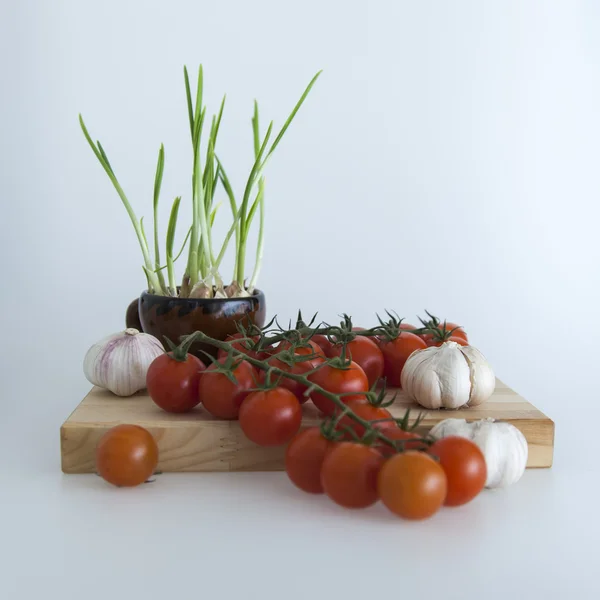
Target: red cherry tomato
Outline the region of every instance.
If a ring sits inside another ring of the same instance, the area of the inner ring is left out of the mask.
[[[415,350],[423,349],[427,347],[426,342],[420,337],[407,331],[401,333],[398,337],[390,341],[382,341],[380,347],[384,357],[384,374],[388,385],[399,387],[401,386],[401,376],[402,370],[406,361]]]
[[[399,323],[398,328],[402,331],[412,332],[417,329],[414,325],[406,323]],[[378,336],[375,338],[373,338],[376,342],[381,349],[381,344],[388,340],[383,336]],[[421,337],[423,336],[418,336]]]
[[[294,363],[293,367],[274,357],[269,360],[269,364],[274,367],[293,374],[299,375],[303,375],[312,370],[320,364],[324,362],[324,358],[317,356],[313,358],[307,358],[305,361]],[[278,386],[286,388],[294,394],[300,403],[304,403],[309,399],[304,394],[307,388],[304,384],[282,376],[278,382]],[[301,346],[296,349],[294,353],[299,356],[310,356],[314,354],[315,347],[307,347]],[[259,380],[263,383],[267,372],[261,371]],[[323,352],[319,349],[319,355]]]
[[[449,341],[454,342],[462,346],[467,346],[470,344],[466,340],[461,337],[451,336],[445,340],[426,339],[426,343],[429,348],[433,346],[438,347],[442,346],[445,342]]]
[[[292,440],[288,446],[285,457],[285,466],[287,474],[294,485],[306,492],[316,494],[323,494],[323,487],[321,483],[321,469],[325,456],[335,443],[322,437],[319,427],[311,427],[297,434]]]
[[[198,397],[208,412],[216,417],[226,419],[237,419],[240,407],[247,394],[249,389],[256,387],[256,372],[250,364],[241,360],[233,370],[233,374],[238,383],[231,382],[226,375],[215,371],[217,367],[213,362],[203,373],[198,388]],[[220,365],[227,360],[223,358],[217,361]]]
[[[332,342],[324,335],[317,334],[317,335],[312,336],[311,341],[315,342],[327,356],[328,350],[332,345]]]
[[[367,421],[374,421],[382,419],[391,419],[392,415],[386,408],[378,407],[371,404],[364,398],[352,400],[346,403],[355,415]],[[360,438],[365,434],[365,427],[353,419],[348,414],[340,419],[339,425],[341,428],[348,427]],[[386,432],[390,429],[399,429],[393,420],[374,423],[373,427],[377,428]],[[350,433],[347,439],[351,439]]]
[[[468,439],[456,436],[450,436],[437,441],[429,448],[429,453],[439,458],[440,464],[446,475],[448,483],[447,495],[444,503],[448,506],[456,506],[464,504],[472,500],[484,487],[487,476],[487,470],[484,455],[478,446]]]
[[[352,442],[339,442],[326,455],[322,465],[321,474],[321,482],[326,495],[337,504],[349,508],[363,508],[373,504],[378,500],[377,483],[378,473],[384,462],[383,457],[375,448]]]
[[[201,373],[207,368],[200,359],[188,353],[184,361],[176,360],[171,352],[159,356],[152,362],[147,372],[146,383],[148,392],[153,401],[161,408],[167,412],[178,413],[189,411],[199,403],[198,390]]]
[[[438,326],[442,333],[444,332],[451,332],[452,337],[458,337],[463,339],[467,343],[462,345],[468,345],[468,337],[466,333],[463,328],[454,323],[450,322],[446,322],[445,325],[442,321]],[[428,341],[436,337],[433,333],[425,333],[420,336],[426,341]]]
[[[293,393],[283,387],[278,387],[267,390],[252,392],[243,400],[239,414],[240,427],[248,439],[261,446],[277,446],[282,445],[289,441],[299,430],[302,418],[302,411],[299,402]]]
[[[419,439],[419,435],[413,432],[408,432],[396,427],[392,428],[390,427],[385,429],[384,434],[385,432],[386,437],[393,441],[404,441],[408,440]],[[426,449],[422,442],[414,441],[408,441],[402,446],[398,445],[398,450],[422,450]],[[378,448],[382,455],[387,458],[396,454],[393,448],[387,444],[382,443]]]
[[[306,340],[302,342],[302,345],[298,345],[295,350],[295,354],[308,355],[315,354],[325,358],[325,354],[322,348],[318,343],[312,339],[310,340]],[[279,352],[291,349],[292,343],[288,341],[284,340],[277,346],[276,351]]]
[[[384,360],[383,353],[375,342],[367,337],[363,336],[358,336],[346,345],[346,356],[348,357],[362,368],[367,376],[368,382],[370,387],[374,385],[383,375],[384,367]],[[329,357],[341,356],[344,348],[344,344],[336,344],[331,346],[327,355]]]
[[[350,394],[341,398],[343,403],[347,403],[354,399],[358,399],[364,397],[364,393],[369,389],[367,377],[361,367],[352,361],[347,368],[343,369],[337,368],[327,364],[323,365],[320,369],[309,376],[309,380],[329,392],[337,394],[344,393],[356,392],[356,394]],[[337,407],[332,400],[316,391],[311,392],[311,399],[320,411],[327,415],[333,415]]]
[[[224,341],[231,343],[232,347],[237,350],[254,359],[263,360],[268,357],[268,351],[261,352],[257,352],[248,348],[248,345],[251,345],[259,340],[259,336],[252,337],[252,342],[245,341],[243,342],[235,340],[245,337],[239,332],[227,337]],[[224,358],[228,356],[228,352],[224,349],[219,349],[218,354],[218,358]]]

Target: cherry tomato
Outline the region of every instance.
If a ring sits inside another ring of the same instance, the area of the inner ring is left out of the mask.
[[[226,419],[237,419],[240,407],[250,388],[256,387],[256,372],[250,364],[241,360],[233,370],[233,374],[238,383],[231,382],[224,373],[215,372],[216,364],[212,364],[203,372],[198,389],[198,397],[208,412],[216,417]],[[221,358],[217,362],[222,365],[227,359]]]
[[[158,447],[152,435],[145,429],[136,425],[123,424],[114,427],[107,431],[100,439],[96,447],[95,455],[97,472],[106,481],[116,486],[136,486],[146,481],[154,472],[158,463]]]
[[[441,507],[446,496],[447,488],[447,480],[443,469],[437,462],[424,452],[410,450],[406,452],[397,454],[385,462],[378,475],[377,489],[382,501],[389,510],[401,517],[415,520],[428,518],[437,512]]]
[[[326,455],[322,465],[321,474],[321,481],[325,494],[336,503],[347,508],[363,508],[373,504],[378,500],[377,483],[378,473],[384,462],[383,457],[375,448],[352,442],[339,442]]]
[[[375,406],[371,404],[364,398],[352,400],[346,403],[358,417],[368,421],[372,421],[392,418],[391,413],[385,408]],[[339,422],[340,427],[350,427],[358,437],[362,437],[365,432],[365,427],[346,414]],[[393,428],[397,429],[397,425],[392,421],[382,422],[374,423],[373,427],[386,431],[387,436],[387,430]]]
[[[452,332],[452,336],[464,338],[463,339],[468,342],[468,337],[464,329],[456,324],[451,322],[445,322],[445,330],[448,332]],[[441,323],[439,328],[444,329],[444,323]]]
[[[306,492],[320,495],[324,491],[321,482],[321,472],[322,464],[326,454],[335,443],[324,438],[321,434],[319,427],[311,427],[297,434],[292,440],[288,446],[285,457],[285,468],[288,476],[294,485]]]
[[[439,458],[441,466],[446,474],[448,485],[447,495],[445,501],[446,506],[456,506],[464,504],[472,500],[484,487],[487,476],[486,462],[483,454],[477,445],[468,439],[456,436],[450,436],[437,441],[429,448],[429,453]]]
[[[152,362],[147,372],[146,384],[149,395],[156,404],[165,411],[175,413],[188,412],[200,402],[198,395],[198,389],[201,373],[207,368],[200,359],[188,353],[184,361],[176,360],[171,352],[159,356]]]
[[[302,345],[297,346],[294,353],[302,355],[308,355],[315,354],[325,358],[325,354],[322,348],[318,343],[312,339],[303,341]],[[277,347],[277,352],[278,352],[290,349],[293,343],[283,340]]]
[[[384,360],[382,352],[376,343],[367,337],[363,336],[358,336],[346,345],[346,356],[348,357],[362,368],[367,376],[369,387],[373,386],[383,375],[384,367]],[[344,344],[336,344],[331,346],[327,355],[329,357],[341,356],[344,348]]]
[[[269,360],[269,364],[274,367],[293,374],[302,375],[312,370],[325,361],[318,356],[313,358],[308,358],[302,362],[298,362],[291,366],[274,357]],[[306,402],[309,398],[303,394],[307,388],[304,384],[282,376],[278,382],[278,386],[286,388],[293,393],[301,404]],[[295,354],[301,356],[309,356],[315,353],[313,347],[307,347],[301,346],[295,349]],[[266,374],[265,370],[260,372],[260,381],[264,382]],[[318,353],[323,353],[320,349]]]
[[[248,345],[255,343],[259,340],[259,336],[252,337],[252,342],[245,341],[243,342],[235,341],[246,336],[239,332],[228,336],[225,340],[226,342],[231,343],[232,347],[248,356],[259,360],[263,360],[268,357],[268,351],[258,352],[248,349]],[[219,349],[218,354],[218,358],[223,358],[228,356],[228,351],[224,349]]]
[[[268,390],[252,392],[244,400],[240,408],[239,419],[241,428],[248,439],[261,446],[277,446],[282,445],[289,441],[300,429],[302,417],[302,411],[297,398],[293,393],[283,387],[277,387]]]
[[[399,323],[398,328],[402,331],[406,331],[411,332],[417,329],[415,326],[407,323]],[[378,336],[373,338],[376,343],[381,348],[382,343],[386,342],[387,338],[384,336]],[[419,337],[423,337],[420,334]]]
[[[406,361],[415,350],[423,349],[427,347],[425,341],[416,335],[407,331],[401,333],[396,339],[389,341],[382,341],[380,348],[383,354],[384,360],[384,374],[388,385],[399,387],[401,386],[401,376],[402,370]]]
[[[342,397],[342,402],[347,403],[353,399],[358,399],[365,396],[360,393],[367,392],[369,388],[367,377],[361,367],[352,361],[347,368],[343,369],[337,368],[327,364],[323,365],[320,369],[309,376],[309,380],[329,392],[336,394],[354,392],[358,393]],[[311,399],[320,411],[327,415],[331,415],[336,411],[336,406],[332,400],[324,396],[316,391],[311,392]]]
[[[332,345],[332,342],[324,335],[317,334],[317,335],[312,336],[311,341],[315,342],[327,356],[328,350]]]
[[[462,346],[467,346],[470,344],[466,340],[461,337],[451,336],[445,340],[437,340],[430,338],[426,340],[427,347],[433,347],[431,346],[439,347],[447,341],[457,342],[456,343]]]
[[[467,344],[462,345],[468,345],[468,337],[466,333],[463,328],[454,323],[450,322],[445,322],[445,332],[451,332],[452,337],[458,337],[463,339]],[[432,340],[435,337],[433,333],[425,333],[420,336],[426,341]],[[444,329],[444,324],[443,322],[437,326],[443,333]]]
[[[413,432],[407,432],[396,426],[396,427],[387,427],[384,432],[386,436],[393,441],[419,439],[419,435]],[[409,441],[402,446],[397,446],[401,450],[406,450],[425,449],[423,442],[413,442]],[[392,456],[397,453],[388,444],[381,443],[379,450],[385,458]]]

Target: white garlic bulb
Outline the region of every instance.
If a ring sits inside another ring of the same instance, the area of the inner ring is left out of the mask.
[[[510,423],[496,421],[492,419],[486,419],[469,423],[462,419],[446,419],[433,427],[430,432],[433,437],[440,438],[451,436],[465,437],[474,442],[481,450],[486,460],[487,474],[486,487],[491,488],[505,487],[518,481],[524,473],[528,457],[528,445],[523,433]]]
[[[453,409],[478,405],[486,401],[492,394],[495,388],[495,374],[485,358],[477,349],[471,346],[462,346],[455,342],[449,341],[438,347],[431,347],[413,352],[405,363],[401,376],[402,388],[408,397],[428,409],[448,408]]]
[[[146,375],[150,365],[156,357],[164,353],[164,348],[157,338],[149,334],[141,333],[136,329],[129,328],[124,331],[106,337],[95,344],[88,350],[84,359],[83,367],[85,376],[92,384],[109,390],[119,396],[129,396],[146,387]]]

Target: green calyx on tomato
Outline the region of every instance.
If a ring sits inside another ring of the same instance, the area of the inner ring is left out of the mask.
[[[467,335],[462,326],[456,324],[445,320],[443,322],[437,317],[433,315],[429,312],[425,311],[430,320],[419,318],[423,327],[416,332],[428,342],[433,341],[432,345],[440,345],[445,341],[456,341],[450,338],[458,337],[464,340],[465,344],[461,345],[467,345],[468,339]]]
[[[389,320],[385,321],[377,314],[377,318],[380,324],[378,328],[378,339],[380,344],[388,341],[392,341],[399,337],[404,332],[410,331],[412,330],[407,328],[413,326],[405,326],[402,322],[404,318],[399,318],[397,314],[386,310]]]
[[[173,359],[179,362],[186,362],[188,355],[189,349],[194,341],[194,336],[187,336],[178,346],[173,342],[167,336],[163,336],[164,339],[170,351],[169,356]]]

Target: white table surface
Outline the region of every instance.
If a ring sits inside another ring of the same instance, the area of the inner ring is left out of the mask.
[[[2,560],[0,570],[0,597],[9,600],[36,598],[59,591],[62,598],[153,598],[365,598],[384,593],[391,598],[404,598],[406,593],[440,593],[445,598],[600,598],[598,542],[600,535],[598,467],[593,437],[580,435],[575,421],[553,414],[557,424],[555,463],[553,469],[529,470],[518,484],[502,492],[485,492],[472,503],[461,508],[445,509],[429,521],[413,523],[395,519],[381,504],[359,512],[343,510],[322,497],[313,497],[296,490],[282,473],[163,474],[153,483],[133,489],[115,489],[95,475],[63,475],[59,467],[59,429],[69,399],[60,398],[29,414],[25,403],[1,424],[5,460],[0,476]],[[28,416],[28,436],[25,440],[11,424]]]

